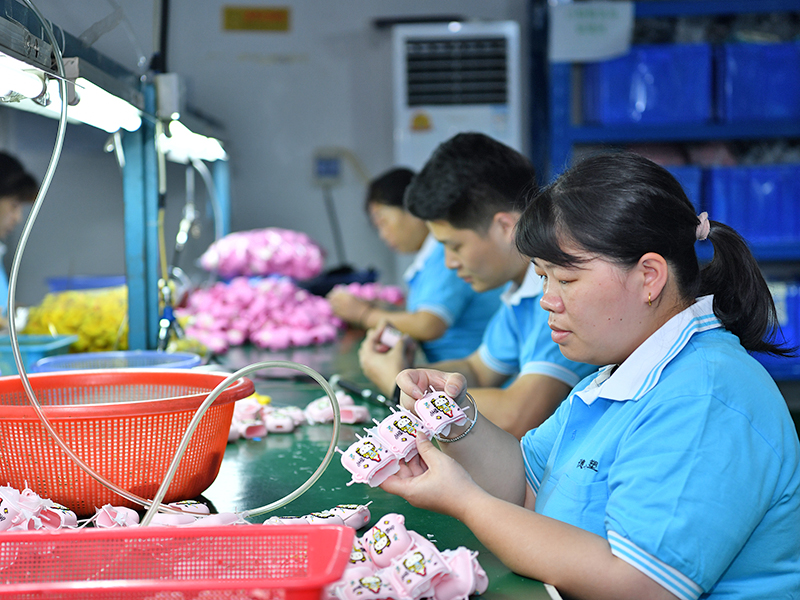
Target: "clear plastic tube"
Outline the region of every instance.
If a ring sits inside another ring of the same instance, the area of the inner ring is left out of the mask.
[[[230,375],[213,390],[199,408],[189,424],[163,482],[154,497],[152,505],[139,524],[144,527],[149,524],[157,511],[175,475],[192,436],[203,415],[223,390],[239,379],[257,370],[274,367],[293,368],[305,373],[317,381],[328,396],[333,409],[333,430],[329,447],[319,467],[306,481],[294,491],[283,498],[262,507],[244,511],[240,514],[245,518],[270,512],[288,504],[308,490],[319,478],[329,465],[335,453],[340,427],[340,410],[335,393],[329,383],[319,373],[307,366],[289,361],[266,361],[249,365]]]
[[[62,54],[57,42],[50,23],[41,14],[30,0],[23,0],[40,21],[53,47],[60,87],[62,102],[58,128],[53,153],[38,193],[24,226],[15,252],[9,277],[9,333],[13,356],[23,386],[30,402],[42,424],[58,446],[79,466],[94,479],[129,501],[149,507],[151,502],[121,488],[95,471],[74,453],[54,429],[38,401],[28,378],[20,353],[14,312],[16,287],[20,263],[31,231],[49,187],[62,150],[67,122],[67,87]],[[164,507],[168,512],[181,512],[175,509]]]

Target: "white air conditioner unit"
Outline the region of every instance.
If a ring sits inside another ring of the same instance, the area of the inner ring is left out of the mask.
[[[458,133],[470,131],[484,133],[522,152],[520,80],[520,36],[517,22],[459,23],[398,25],[393,28],[394,123],[394,164],[420,169],[438,145]]]

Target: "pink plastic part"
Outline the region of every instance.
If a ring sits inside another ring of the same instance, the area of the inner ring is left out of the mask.
[[[435,435],[441,434],[447,435],[452,424],[463,425],[467,420],[466,415],[454,400],[441,391],[430,391],[415,402],[415,411],[425,427]]]
[[[184,500],[170,503],[166,506],[180,510],[185,513],[202,516],[203,515],[210,515],[210,508],[205,504],[196,500]]]
[[[355,405],[346,405],[340,406],[340,419],[342,423],[352,424],[365,422],[369,421],[370,417],[369,409],[366,406],[353,404]]]
[[[12,528],[17,522],[21,514],[19,503],[19,492],[15,489],[9,486],[0,487],[0,531],[6,531]]]
[[[397,513],[387,513],[378,522],[364,534],[363,540],[373,561],[378,568],[388,567],[394,558],[403,554],[413,545],[413,539],[410,532],[406,529],[404,516]]]
[[[378,570],[377,566],[375,565],[369,552],[367,542],[362,538],[354,537],[353,548],[352,548],[348,565],[350,567],[357,567],[368,568],[370,572],[374,572]]]
[[[369,522],[371,515],[369,508],[365,505],[347,504],[340,504],[329,511],[331,512],[340,515],[345,525],[357,530],[363,527]]]
[[[262,438],[266,436],[268,432],[267,427],[264,422],[259,420],[245,421],[240,421],[238,422],[234,420],[233,425],[238,431],[241,438],[250,439]]]
[[[283,525],[288,524],[292,525],[297,524],[309,524],[306,516],[289,516],[285,517],[271,517],[263,522],[264,525]]]
[[[333,408],[327,395],[325,395],[310,402],[303,411],[306,419],[309,424],[333,422]],[[354,401],[348,394],[338,389],[335,394],[340,408],[353,405]]]
[[[264,423],[267,431],[274,433],[289,433],[295,430],[296,426],[295,422],[291,415],[278,409],[266,413],[264,417]]]
[[[344,525],[344,521],[341,516],[329,511],[323,511],[319,512],[314,512],[304,516],[309,524],[319,524],[340,525]]]
[[[359,440],[342,452],[341,463],[353,475],[350,483],[366,483],[372,487],[377,487],[390,476],[399,470],[399,459],[381,441],[379,437],[368,436]]]
[[[178,514],[156,513],[151,520],[151,525],[170,526],[175,527],[179,526],[190,525],[196,521],[197,517],[192,515],[184,514]]]
[[[378,340],[380,344],[381,344],[387,348],[392,348],[401,341],[403,333],[388,323],[382,330]]]
[[[427,437],[430,437],[421,421],[412,413],[401,407],[393,410],[392,414],[377,423],[376,433],[390,450],[400,457],[407,460],[417,453],[416,444],[416,437],[421,433]]]
[[[411,548],[402,555],[394,559],[388,569],[393,586],[400,592],[403,597],[412,598],[432,597],[435,586],[443,576],[447,575],[451,571],[446,561],[434,544],[424,538],[415,532],[411,532],[414,542]]]
[[[477,590],[478,582],[475,566],[482,571],[475,558],[475,553],[464,547],[460,547],[455,550],[445,550],[441,553],[450,568],[450,573],[442,577],[434,586],[434,595],[437,600],[467,600],[470,595],[483,593]]]
[[[52,529],[73,528],[77,527],[77,517],[75,513],[65,506],[55,503],[51,503],[51,506],[42,508],[38,515],[42,525],[46,529]]]
[[[192,521],[185,524],[185,526],[193,527],[194,526],[220,526],[242,524],[247,524],[238,513],[217,513],[216,514],[204,515],[199,516]]]
[[[139,525],[139,517],[135,510],[125,507],[114,507],[109,504],[97,509],[95,520],[95,526],[101,528],[126,527],[134,527]]]
[[[402,598],[394,588],[387,575],[381,572],[376,573],[355,579],[348,580],[336,586],[334,590],[336,597],[342,600],[375,600],[398,599]]]

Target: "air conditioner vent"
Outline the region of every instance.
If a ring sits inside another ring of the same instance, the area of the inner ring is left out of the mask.
[[[507,42],[506,37],[463,37],[456,39],[436,39],[426,38],[406,40],[407,98],[408,106],[430,105],[503,104],[508,101]]]

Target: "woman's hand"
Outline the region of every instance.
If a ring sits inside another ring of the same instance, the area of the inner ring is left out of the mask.
[[[372,307],[370,303],[355,296],[346,291],[334,288],[326,297],[330,304],[333,311],[338,317],[351,324],[359,326],[363,326],[363,320],[366,314]]]
[[[402,460],[400,470],[380,485],[384,491],[400,496],[416,507],[448,515],[460,519],[471,504],[476,494],[485,494],[460,464],[440,451],[424,436],[419,435],[416,440],[419,453],[406,463]]]
[[[407,369],[397,374],[396,383],[401,391],[401,403],[405,409],[412,410],[415,402],[424,395],[429,392],[431,387],[438,391],[442,391],[459,403],[467,390],[466,378],[461,373],[448,373],[433,369]]]

